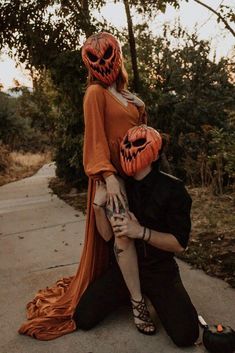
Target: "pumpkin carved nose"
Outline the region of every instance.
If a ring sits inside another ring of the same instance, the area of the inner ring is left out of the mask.
[[[105,61],[101,58],[99,63],[100,65],[104,65],[105,63]]]

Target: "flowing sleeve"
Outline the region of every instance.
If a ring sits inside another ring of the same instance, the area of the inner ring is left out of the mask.
[[[116,170],[110,161],[110,152],[108,144],[104,126],[105,108],[105,103],[106,105],[103,89],[100,85],[91,85],[87,90],[84,99],[84,113],[85,129],[83,151],[83,163],[86,174],[90,177],[106,177],[112,174],[117,172]]]

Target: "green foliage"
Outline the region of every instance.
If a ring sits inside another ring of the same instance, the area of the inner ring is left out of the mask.
[[[83,97],[85,88],[87,73],[82,61],[81,54],[79,51],[63,53],[53,62],[53,66],[50,67],[51,77],[57,88],[57,97],[56,102],[59,107],[59,113],[56,120],[55,129],[55,142],[56,148],[55,157],[57,168],[57,175],[73,183],[80,188],[86,185],[87,179],[84,173],[82,158],[84,122],[83,121]]]
[[[34,87],[32,91],[25,87],[20,88],[12,89],[12,91],[20,91],[21,93],[17,99],[17,115],[22,118],[26,120],[30,121],[31,128],[37,130],[50,136],[53,129],[53,123],[55,112],[52,105],[52,101],[48,91],[46,89],[46,84],[43,74],[39,79],[34,81]]]
[[[16,114],[17,108],[17,99],[10,96],[0,91],[0,141],[11,146],[12,148],[16,148],[21,141],[25,141],[26,137],[30,131],[30,127],[28,121],[23,119]]]
[[[0,92],[0,139],[12,149],[18,149],[34,151],[41,151],[50,146],[53,135],[54,118],[56,113],[53,107],[48,90],[46,90],[46,82],[42,76],[36,81],[35,79],[35,87],[32,91],[25,87],[18,86],[10,91],[15,92],[16,97],[13,97],[2,92]]]
[[[229,112],[235,109],[235,88],[230,79],[231,64],[228,59],[223,58],[217,63],[209,57],[210,51],[210,42],[199,40],[196,33],[188,34],[179,25],[172,29],[165,25],[163,37],[154,37],[149,31],[147,26],[137,26],[137,46],[142,84],[142,95],[148,108],[149,116],[149,123],[170,136],[169,157],[175,174],[184,179],[188,176],[188,181],[195,183],[201,181],[198,172],[191,173],[190,178],[184,164],[187,158],[187,169],[195,169],[200,170],[197,165],[192,166],[200,155],[203,143],[193,139],[192,136],[203,136],[203,125],[209,125],[229,132]]]
[[[142,14],[146,14],[147,13],[150,17],[156,15],[156,11],[158,11],[165,12],[167,4],[172,5],[176,8],[179,8],[180,1],[178,0],[149,0],[151,1],[143,0],[132,0],[128,2],[130,3],[129,4],[134,7],[137,11],[138,12]]]
[[[234,123],[232,128],[226,130],[208,125],[202,125],[200,133],[191,133],[181,134],[178,141],[178,145],[182,154],[182,164],[185,170],[185,174],[191,186],[195,186],[199,184],[202,186],[210,186],[213,193],[216,194],[221,194],[230,186],[234,183],[235,177],[235,142]]]
[[[95,31],[96,19],[88,19],[82,7],[82,2],[65,0],[44,0],[40,1],[28,0],[23,2],[16,0],[9,1],[7,0],[2,0],[0,4],[0,49],[6,46],[11,50],[17,47],[17,57],[19,61],[25,64],[29,67],[33,67],[39,69],[49,65],[51,61],[56,58],[58,54],[68,51],[75,50],[80,46],[80,37],[86,33]]]
[[[209,143],[209,152],[207,158],[208,159],[207,168],[211,177],[210,185],[211,185],[214,193],[218,194],[222,194],[224,190],[224,186],[230,185],[234,182],[235,178],[235,136],[234,123],[230,131],[225,131],[221,129],[216,128],[211,131],[211,139]]]

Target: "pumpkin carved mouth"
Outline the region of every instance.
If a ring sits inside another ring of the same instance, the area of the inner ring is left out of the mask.
[[[127,149],[127,151],[123,149],[121,149],[121,153],[124,159],[128,161],[132,161],[130,160],[135,159],[138,154],[139,153],[144,150],[149,143],[148,141],[145,145],[145,146],[138,148],[138,150],[134,152],[130,153],[132,152],[130,150],[128,151]],[[132,144],[133,143],[130,143],[130,147],[129,147],[131,150]]]
[[[100,74],[104,76],[106,75],[110,75],[113,68],[113,65],[110,64],[109,67],[105,68],[104,69],[94,65],[91,65],[92,69],[99,73]]]

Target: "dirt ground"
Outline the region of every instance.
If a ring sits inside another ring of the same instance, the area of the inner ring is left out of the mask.
[[[189,188],[188,190],[193,200],[192,209],[192,231],[189,245],[185,252],[177,257],[193,265],[193,267],[204,270],[208,274],[223,279],[233,287],[235,287],[235,209],[234,201],[235,192],[231,192],[220,196],[216,196],[212,195],[209,189],[203,188]],[[86,193],[77,193],[73,186],[65,183],[57,178],[53,178],[49,184],[54,193],[71,205],[77,209],[85,213],[86,207]]]

